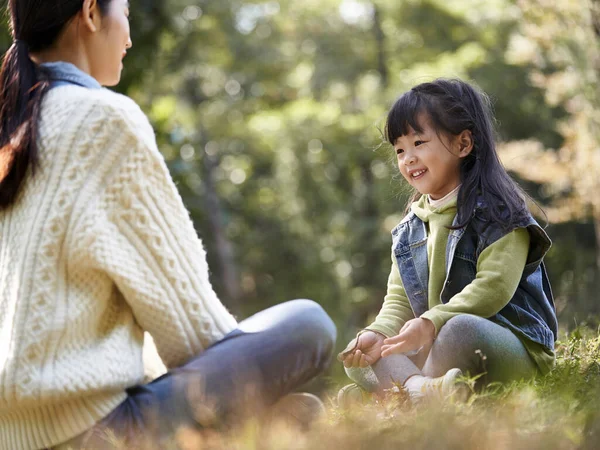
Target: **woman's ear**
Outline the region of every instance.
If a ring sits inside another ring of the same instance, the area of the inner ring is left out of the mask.
[[[83,24],[90,32],[94,33],[100,29],[101,21],[101,12],[99,8],[97,0],[84,0],[81,11],[81,15]]]
[[[456,136],[455,144],[458,150],[458,155],[461,159],[467,156],[471,153],[474,143],[472,134],[470,130],[463,130],[460,134]]]

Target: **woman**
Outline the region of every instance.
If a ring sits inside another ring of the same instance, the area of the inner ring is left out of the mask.
[[[137,105],[130,99],[100,87],[118,84],[126,51],[131,47],[127,0],[9,0],[13,44],[6,54],[0,77],[0,373],[0,448],[36,449],[57,446],[103,448],[111,437],[129,447],[142,437],[164,448],[180,427],[198,427],[230,422],[252,409],[256,415],[327,366],[335,339],[335,326],[317,303],[301,299],[268,309],[239,324],[222,305],[210,285],[204,250],[157,147],[151,126]],[[144,330],[153,336],[159,353],[170,371],[150,384],[143,385],[142,343]]]

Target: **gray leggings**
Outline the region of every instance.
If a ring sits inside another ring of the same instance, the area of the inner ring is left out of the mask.
[[[487,319],[472,315],[463,314],[452,318],[442,327],[428,355],[419,354],[409,357],[403,354],[396,354],[380,359],[368,368],[347,368],[346,372],[351,379],[369,392],[377,392],[391,387],[396,384],[403,384],[411,375],[422,375],[432,377],[443,376],[449,369],[458,368],[466,375],[474,376],[480,374],[486,374],[479,379],[478,385],[494,382],[505,382],[534,376],[537,372],[537,367],[521,342],[511,331]]]

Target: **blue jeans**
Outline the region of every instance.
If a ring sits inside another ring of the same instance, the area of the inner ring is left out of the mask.
[[[58,448],[81,448],[106,449],[115,448],[114,441],[120,442],[124,448],[169,448],[179,428],[217,427],[231,424],[250,416],[259,416],[279,399],[320,373],[329,365],[336,337],[336,327],[318,303],[308,300],[293,300],[267,309],[241,322],[238,328],[181,367],[172,370],[150,383],[127,389],[128,398],[105,418],[88,431]]]

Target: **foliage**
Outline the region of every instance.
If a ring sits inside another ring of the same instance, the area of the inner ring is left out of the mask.
[[[535,141],[508,143],[505,148],[504,160],[508,166],[525,178],[545,185],[546,197],[552,205],[548,210],[549,219],[554,223],[590,217],[594,219],[600,237],[600,201],[596,195],[600,186],[597,174],[600,170],[600,93],[598,86],[600,79],[600,5],[592,0],[580,2],[550,2],[529,0],[519,2],[522,18],[519,29],[513,34],[507,53],[508,59],[518,64],[534,64],[528,76],[535,85],[544,87],[547,103],[555,105],[563,105],[568,114],[566,119],[558,123],[557,129],[564,139],[558,150],[547,148]]]
[[[495,106],[504,162],[535,200],[546,206],[554,247],[546,257],[563,329],[582,322],[594,324],[600,314],[598,265],[598,189],[600,125],[598,78],[600,71],[598,1],[498,0],[220,0],[141,0],[131,3],[133,49],[128,54],[120,90],[137,100],[155,125],[159,145],[208,250],[212,280],[222,300],[241,317],[294,296],[319,300],[339,326],[339,346],[344,346],[351,336],[377,312],[383,298],[390,266],[390,229],[401,220],[406,197],[388,146],[382,143],[380,130],[386,110],[400,93],[417,83],[439,76],[466,78],[490,94]],[[303,437],[287,429],[271,433],[252,426],[233,436],[186,436],[187,448],[395,448],[405,445],[415,448],[543,448],[560,449],[593,448],[600,434],[600,417],[595,409],[599,387],[598,339],[578,329],[560,343],[557,369],[545,378],[476,395],[468,405],[435,405],[414,409],[393,402],[346,414],[331,407],[328,421]],[[5,26],[0,32],[0,49],[7,49],[11,41]],[[340,384],[342,371],[337,363],[328,376]]]
[[[506,143],[505,163],[518,175],[534,198],[545,205],[572,205],[578,214],[549,208],[549,232],[556,245],[546,259],[564,327],[571,328],[575,321],[591,321],[600,308],[595,300],[599,279],[596,266],[597,238],[585,199],[592,200],[597,181],[594,172],[582,173],[596,155],[592,133],[597,114],[597,47],[593,46],[592,16],[572,2],[489,0],[328,0],[295,2],[288,0],[141,0],[132,4],[132,37],[134,46],[126,58],[121,90],[138,101],[154,123],[160,148],[208,251],[213,284],[226,305],[241,317],[289,298],[308,297],[319,301],[338,323],[340,347],[375,315],[382,301],[390,268],[390,230],[401,220],[406,198],[390,148],[382,142],[380,129],[387,109],[398,95],[416,83],[440,76],[460,76],[477,84],[492,96],[499,126],[499,138]],[[576,149],[566,164],[578,170],[563,170],[566,149]],[[10,41],[5,29],[0,35],[0,47],[7,48]]]

